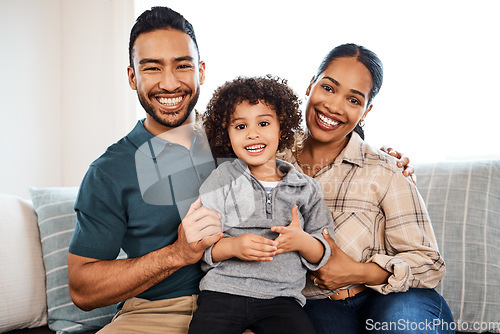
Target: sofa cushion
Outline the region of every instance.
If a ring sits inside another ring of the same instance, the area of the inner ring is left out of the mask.
[[[110,321],[116,310],[116,306],[110,306],[93,310],[89,312],[85,312],[76,307],[72,302],[69,293],[67,267],[68,248],[76,222],[76,215],[74,211],[74,205],[78,188],[30,188],[34,208],[38,216],[38,224],[39,228],[46,274],[47,301],[48,311],[48,323],[50,328],[60,334],[87,331],[102,327]]]
[[[47,321],[45,290],[45,272],[42,259],[42,253],[36,215],[30,203],[20,198],[5,194],[0,194],[0,333],[15,329],[30,328],[45,325]]]
[[[448,303],[454,316],[457,330],[465,332],[500,332],[500,256],[500,160],[486,160],[482,161],[446,162],[423,164],[415,167],[418,178],[418,188],[427,206],[436,235],[438,243],[446,264],[446,274],[441,284],[437,289]]]

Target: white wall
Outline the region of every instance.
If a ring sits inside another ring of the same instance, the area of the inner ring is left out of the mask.
[[[0,36],[2,72],[0,86],[0,192],[29,197],[28,186],[75,186],[79,184],[90,163],[102,153],[108,145],[122,137],[135,123],[135,93],[127,86],[126,69],[128,58],[128,35],[134,20],[133,0],[0,0]]]
[[[366,0],[349,1],[341,0],[320,0],[308,1],[270,0],[236,1],[231,0],[136,0],[137,11],[141,12],[153,5],[165,4],[180,12],[194,25],[202,58],[206,61],[206,78],[197,108],[203,110],[216,87],[238,75],[263,75],[269,73],[284,77],[302,98],[309,82],[321,60],[332,47],[347,42],[359,43],[376,52],[384,64],[384,84],[367,119],[365,128],[368,142],[375,145],[389,144],[408,154],[414,163],[447,159],[500,158],[500,147],[497,133],[500,122],[500,106],[497,102],[497,94],[500,90],[500,47],[499,38],[500,26],[498,0],[424,0],[416,1],[386,0],[382,1]]]
[[[348,41],[363,44],[380,54],[385,66],[384,86],[367,121],[366,129],[369,141],[375,144],[390,144],[405,152],[417,162],[429,159],[468,156],[500,156],[496,129],[500,121],[500,112],[495,94],[500,88],[500,71],[498,34],[500,23],[492,6],[494,0],[462,1],[420,1],[418,5],[394,0],[383,3],[366,0],[355,6],[350,2],[325,0],[306,5],[284,1],[255,0],[251,2],[188,0],[137,0],[136,9],[141,11],[157,4],[169,5],[183,14],[194,24],[202,57],[207,63],[207,77],[197,109],[202,112],[214,88],[237,75],[259,75],[271,73],[285,77],[301,96],[322,57],[331,46]],[[0,0],[0,62],[0,191],[28,197],[27,186],[77,186],[90,163],[104,151],[106,147],[126,134],[135,122],[137,103],[136,93],[128,87],[126,75],[129,31],[135,19],[134,0]],[[145,112],[139,107],[142,118]]]

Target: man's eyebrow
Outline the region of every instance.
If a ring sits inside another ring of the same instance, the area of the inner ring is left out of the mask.
[[[144,58],[139,61],[139,63],[140,65],[150,63],[163,64],[163,61],[159,59],[151,58]]]
[[[144,58],[139,61],[139,63],[140,65],[150,63],[160,64],[161,65],[165,63],[162,59],[152,58]],[[189,56],[180,56],[182,57],[177,57],[173,59],[174,62],[193,61],[194,59],[193,57]]]
[[[355,89],[350,89],[351,92],[357,95],[359,95],[365,99],[366,99],[365,95],[361,92]],[[339,82],[331,77],[325,76],[324,79],[327,79],[334,83],[337,86],[341,86]]]
[[[178,57],[174,59],[175,62],[190,61],[192,62],[194,59],[193,57],[189,56],[181,56],[183,57]]]

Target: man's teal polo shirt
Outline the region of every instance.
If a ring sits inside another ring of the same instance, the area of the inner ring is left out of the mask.
[[[111,260],[117,257],[122,248],[129,258],[135,258],[174,243],[177,238],[177,229],[189,206],[198,196],[199,187],[215,167],[208,145],[204,131],[196,131],[190,151],[183,146],[155,137],[144,128],[143,121],[139,121],[133,130],[126,136],[108,148],[104,154],[91,164],[82,182],[75,206],[77,217],[77,223],[69,249],[71,254],[102,260]],[[199,293],[198,287],[202,274],[199,263],[181,268],[159,283],[136,297],[152,300],[174,298]]]

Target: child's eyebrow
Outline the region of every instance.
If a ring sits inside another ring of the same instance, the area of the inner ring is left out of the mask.
[[[262,114],[258,115],[258,117],[273,117],[273,115],[271,114]]]
[[[232,124],[238,121],[243,120],[245,119],[241,117],[237,117],[239,118],[231,118],[230,120],[230,124]]]
[[[230,124],[232,124],[239,121],[243,121],[246,119],[243,117],[238,117],[236,118],[231,118],[230,120]],[[275,115],[271,114],[261,114],[257,115],[258,118],[267,117],[271,117],[271,118]]]

